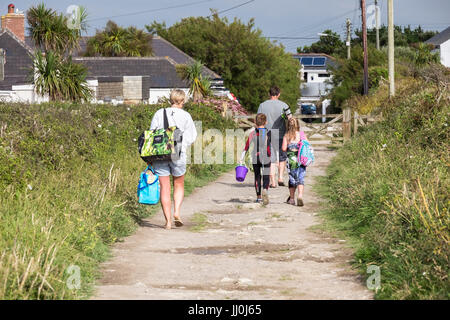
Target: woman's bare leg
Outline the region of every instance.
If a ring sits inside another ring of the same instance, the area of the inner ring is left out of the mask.
[[[180,218],[180,210],[184,197],[184,176],[185,175],[177,177],[173,177],[174,191],[173,198],[174,196],[174,218]]]
[[[166,229],[171,227],[171,201],[170,192],[171,194],[170,176],[161,176],[159,177],[160,183],[160,190],[161,204],[166,221],[166,226],[165,224]]]

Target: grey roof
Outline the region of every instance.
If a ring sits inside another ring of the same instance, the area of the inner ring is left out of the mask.
[[[186,81],[181,80],[176,71],[176,63],[167,58],[161,57],[75,57],[73,59],[74,62],[83,63],[88,69],[88,79],[96,79],[100,80],[107,79],[113,80],[125,76],[142,76],[150,78],[146,83],[150,88],[188,88],[189,86]]]
[[[173,60],[177,64],[189,64],[195,61],[194,59],[182,51],[174,45],[165,39],[158,36],[153,36],[151,42],[152,50],[153,48],[154,57],[168,57]],[[73,56],[82,56],[86,50],[88,41],[91,37],[89,36],[83,36],[79,41],[80,49],[73,53]],[[204,66],[204,70],[203,74],[214,80],[215,79],[221,79],[221,76]],[[30,47],[34,47],[33,42],[30,37],[26,37],[25,41]]]
[[[434,44],[432,45],[438,46],[447,41],[450,40],[450,27],[447,27],[445,30],[437,34],[425,42],[425,43]]]
[[[0,81],[0,90],[12,90],[12,85],[17,85],[30,84],[29,73],[30,75],[30,69],[32,65],[32,59],[29,57],[32,53],[32,49],[18,38],[10,31],[8,29],[0,30],[0,48],[3,48],[6,52],[6,62],[4,66],[4,80]]]

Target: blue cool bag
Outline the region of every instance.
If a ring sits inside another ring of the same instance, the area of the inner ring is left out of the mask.
[[[145,171],[141,173],[139,182],[137,190],[138,201],[142,204],[153,205],[158,203],[160,199],[160,190],[159,177],[155,173],[152,167],[149,165]],[[151,171],[151,174],[147,174],[146,171]]]

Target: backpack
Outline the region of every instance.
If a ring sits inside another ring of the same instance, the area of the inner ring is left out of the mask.
[[[144,204],[151,205],[158,204],[160,197],[160,190],[159,177],[155,173],[152,167],[148,166],[146,170],[140,174],[140,177],[137,189],[137,194],[139,203]]]
[[[306,167],[310,165],[314,162],[314,151],[311,145],[308,141],[304,140],[301,140],[299,145],[300,147],[298,154],[298,162],[302,165]]]
[[[138,150],[141,157],[146,163],[159,160],[163,161],[178,160],[181,154],[182,136],[181,130],[176,126],[169,127],[166,109],[164,108],[163,112],[164,116],[164,128],[144,131],[138,139]]]

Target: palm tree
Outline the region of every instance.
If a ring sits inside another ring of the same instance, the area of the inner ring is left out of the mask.
[[[87,28],[86,22],[87,18],[87,12],[85,8],[80,7],[79,24],[80,28],[69,28],[68,23],[68,18],[62,14],[58,14],[55,10],[48,8],[47,9],[43,3],[31,8],[27,11],[28,30],[36,46],[37,47],[42,49],[46,52],[51,50],[61,55],[66,53],[71,54],[74,49],[80,47],[78,42],[82,32],[86,32]]]
[[[75,48],[79,48],[78,42],[82,32],[86,30],[87,11],[81,7],[79,12],[79,28],[69,28],[68,18],[62,14],[58,14],[55,10],[48,8],[47,9],[43,3],[29,9],[27,13],[27,18],[29,26],[28,30],[37,48],[33,57],[33,66],[30,71],[32,80],[38,93],[42,95],[48,94],[51,100],[80,101],[82,100],[87,101],[91,98],[92,94],[86,83],[87,69],[82,65],[73,63],[70,55]]]
[[[188,81],[190,85],[190,94],[192,94],[194,102],[201,100],[205,96],[207,96],[210,92],[210,79],[207,77],[203,77],[202,73],[203,69],[203,64],[199,61],[195,60],[192,64],[188,65],[181,65],[177,67],[177,71],[183,79]]]
[[[61,60],[60,56],[51,51],[44,54],[41,51],[37,50],[34,56],[34,68],[31,74],[37,93],[41,95],[48,94],[51,101],[59,100],[64,101],[89,101],[92,96],[92,92],[88,87],[86,81],[87,71],[86,67],[80,64],[73,63],[71,59]]]
[[[152,55],[152,49],[150,43],[152,35],[134,27],[122,28],[112,21],[108,21],[104,30],[101,31],[97,31],[96,35],[89,40],[85,56],[108,56],[112,57],[117,56],[133,56],[135,57],[148,56]]]

